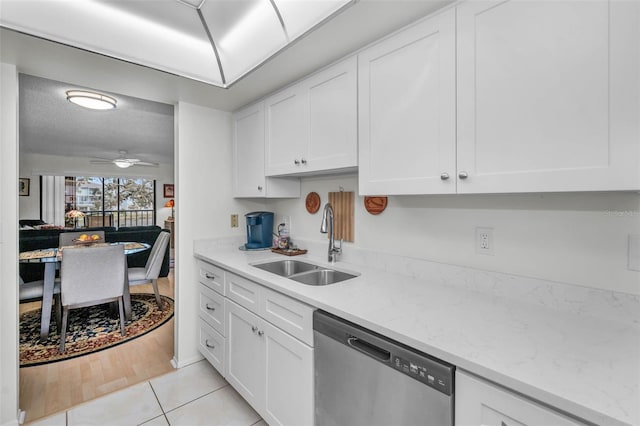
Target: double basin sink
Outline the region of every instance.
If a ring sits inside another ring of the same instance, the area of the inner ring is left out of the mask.
[[[306,285],[321,286],[332,284],[350,279],[356,277],[357,275],[340,271],[309,263],[296,260],[280,260],[266,263],[254,264],[252,266],[301,283]]]

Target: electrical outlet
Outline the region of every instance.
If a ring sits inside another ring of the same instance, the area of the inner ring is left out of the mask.
[[[493,228],[482,227],[478,227],[476,230],[476,236],[475,240],[476,248],[476,253],[481,254],[490,255],[494,255],[494,249]]]
[[[238,226],[238,214],[231,214],[231,227],[233,228],[237,228]]]

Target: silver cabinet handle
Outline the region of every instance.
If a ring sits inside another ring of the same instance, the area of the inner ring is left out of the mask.
[[[210,279],[215,279],[215,275],[209,274],[210,273],[205,273],[205,278]]]
[[[256,326],[252,326],[251,329],[254,334],[258,329],[258,327]]]
[[[263,187],[259,185],[257,187],[258,191],[262,191]]]
[[[449,174],[445,172],[440,175],[441,180],[448,180],[450,176],[449,175]]]
[[[209,306],[208,302],[205,306],[207,310],[215,311],[216,308],[214,307]]]
[[[467,179],[468,177],[468,173],[465,171],[461,171],[460,173],[459,171],[458,177],[461,179]]]
[[[260,330],[260,332],[259,330],[257,334],[260,336],[263,336],[264,335],[264,331]]]
[[[208,348],[215,349],[215,346],[214,345],[210,345],[208,339],[206,339],[205,342],[205,344]]]
[[[302,158],[301,161],[302,164],[307,164],[307,163],[306,159]]]
[[[299,165],[300,163],[301,162],[297,159],[294,159],[294,163],[295,165]]]

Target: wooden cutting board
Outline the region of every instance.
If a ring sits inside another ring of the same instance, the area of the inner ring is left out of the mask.
[[[329,192],[329,200],[334,210],[334,238],[337,240],[343,239],[341,240],[352,242],[354,241],[354,192],[339,192]]]

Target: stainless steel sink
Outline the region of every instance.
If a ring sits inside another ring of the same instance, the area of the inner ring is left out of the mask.
[[[260,264],[254,264],[253,266],[260,269],[285,277],[300,273],[318,269],[319,266],[308,263],[295,260],[282,260],[273,262]]]
[[[309,285],[320,286],[332,284],[356,277],[355,275],[340,271],[325,269],[321,269],[289,277],[291,279],[301,283]]]
[[[253,264],[252,266],[296,281],[303,284],[316,286],[320,286],[332,284],[356,277],[357,275],[337,270],[329,269],[305,262],[289,259],[259,264]]]

